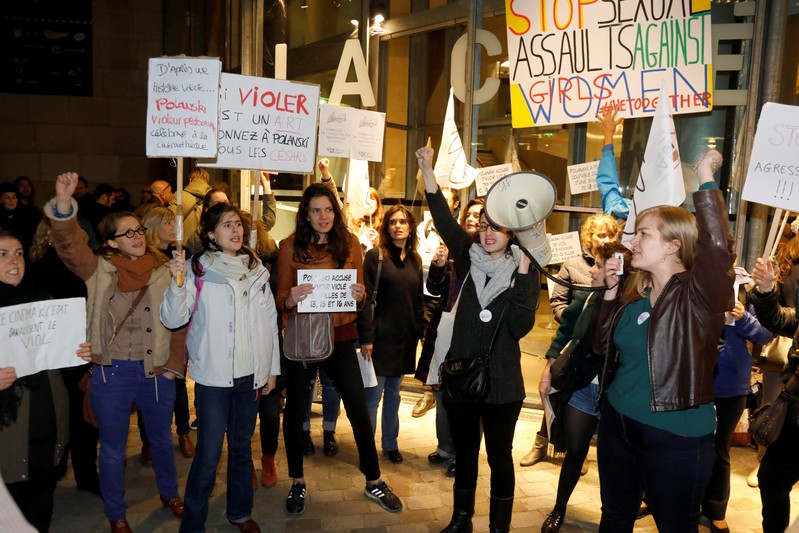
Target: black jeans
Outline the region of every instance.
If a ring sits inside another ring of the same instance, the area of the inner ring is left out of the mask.
[[[764,533],[771,533],[782,532],[789,526],[790,512],[790,493],[793,486],[799,479],[799,428],[794,420],[786,420],[786,424],[777,440],[766,448],[766,452],[761,462],[758,477],[762,504],[763,528]]]
[[[481,422],[486,445],[486,451],[491,472],[491,497],[504,499],[514,497],[515,480],[514,463],[512,455],[512,445],[516,424],[522,405],[521,401],[493,405],[482,403],[463,403],[445,402],[451,431],[456,450],[457,464],[455,483],[455,489],[474,489],[477,483],[478,471],[478,459],[481,443]]]
[[[78,386],[91,365],[87,364],[60,370],[66,387],[70,401],[69,421],[70,440],[63,455],[60,476],[66,475],[68,455],[71,459],[76,483],[79,488],[89,488],[98,486],[99,481],[97,466],[97,449],[99,433],[98,429],[87,423],[83,417],[83,406],[85,393]]]
[[[53,511],[54,492],[56,487],[56,468],[53,464],[56,438],[53,436],[28,443],[28,480],[7,484],[10,494],[28,522],[41,533],[48,533]]]
[[[621,414],[606,401],[603,406],[598,438],[598,458],[602,515],[599,531],[610,533],[632,532],[643,492],[659,532],[664,533],[689,533],[698,531],[700,504],[706,488],[714,459],[713,434],[697,437],[680,436],[633,420]]]
[[[260,435],[262,455],[275,455],[278,447],[278,441],[280,421],[280,404],[281,390],[275,389],[267,395],[262,395],[260,401],[258,412],[260,423]]]
[[[734,432],[744,410],[747,396],[735,396],[737,397],[716,398],[714,402],[717,415],[717,428],[714,443],[716,456],[711,475],[702,503],[702,514],[712,520],[724,520],[730,494],[730,449]]]
[[[360,469],[368,481],[380,479],[380,470],[371,421],[366,405],[364,389],[353,341],[335,342],[333,354],[320,364],[309,364],[306,370],[300,362],[285,361],[284,370],[287,376],[286,401],[283,425],[284,439],[290,478],[303,478],[302,427],[306,412],[310,382],[315,379],[316,369],[318,365],[324,369],[342,400],[351,425],[359,455]]]

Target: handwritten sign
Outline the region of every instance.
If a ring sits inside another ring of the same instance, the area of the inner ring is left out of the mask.
[[[378,162],[382,161],[384,135],[385,127],[385,113],[357,109],[328,104],[321,106],[320,110],[318,155],[329,157],[339,157]]]
[[[596,179],[599,165],[599,161],[593,161],[580,164],[572,165],[567,166],[571,194],[574,195],[598,190]]]
[[[551,249],[552,257],[549,264],[561,263],[569,258],[581,255],[582,251],[579,236],[579,232],[575,231],[551,236],[549,240]]]
[[[3,347],[0,351],[0,367],[14,367],[18,378],[43,371],[80,365],[86,363],[75,354],[80,343],[85,342],[86,322],[85,298],[69,298],[28,303],[0,308],[0,337]]]
[[[665,81],[671,110],[674,114],[704,112],[712,109],[712,51],[710,3],[684,0],[642,2],[569,0],[530,2],[506,0],[506,13],[512,117],[512,126],[516,128],[592,121],[599,110],[615,108],[625,117],[640,117],[650,115],[657,106],[661,82]]]
[[[508,174],[513,173],[513,166],[511,163],[507,163],[478,169],[475,183],[476,187],[476,192],[478,197],[485,196],[493,183]]]
[[[296,310],[301,313],[314,312],[353,312],[357,311],[356,302],[352,296],[350,286],[357,281],[357,271],[353,269],[312,269],[308,270],[298,270],[297,277],[298,284],[311,283],[315,288],[308,298],[299,302]]]
[[[217,132],[220,72],[222,63],[218,60],[181,57],[150,58],[148,76],[148,97],[146,141],[146,153],[148,157],[215,157],[217,153]]]
[[[742,196],[744,200],[796,212],[799,203],[799,150],[799,107],[772,103],[765,103],[759,119],[747,174]]]
[[[223,73],[221,77],[220,100],[220,115],[218,136],[219,148],[216,161],[204,160],[198,166],[262,170],[293,173],[312,173],[315,160],[316,127],[318,114],[319,86],[315,85],[274,79]]]

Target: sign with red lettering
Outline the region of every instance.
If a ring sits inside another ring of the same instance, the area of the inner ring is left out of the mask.
[[[765,103],[758,122],[742,196],[744,200],[796,212],[799,205],[799,152],[799,106],[792,106],[774,103]]]
[[[599,110],[615,108],[625,117],[652,116],[657,106],[661,84],[665,81],[671,114],[706,112],[712,108],[712,47],[709,3],[696,0],[655,0],[636,2],[621,0],[505,0],[512,116],[512,125],[516,128],[592,121]]]
[[[318,85],[266,78],[223,73],[221,77],[220,100],[220,115],[218,135],[219,150],[216,159],[201,161],[198,166],[260,170],[294,173],[311,173],[315,162],[316,132],[320,89]]]
[[[319,140],[318,154],[327,157],[338,157],[377,162],[382,161],[385,124],[385,113],[358,109],[329,104],[320,107]]]
[[[147,157],[215,157],[217,153],[217,133],[219,90],[221,63],[218,59],[205,59],[186,57],[165,57],[149,59],[146,151]]]

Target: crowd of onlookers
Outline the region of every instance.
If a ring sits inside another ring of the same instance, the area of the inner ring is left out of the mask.
[[[266,199],[260,219],[233,206],[225,183],[211,184],[204,169],[193,170],[179,200],[168,180],[151,182],[134,208],[127,192],[101,183],[93,188],[74,172],[56,177],[56,196],[37,208],[33,183],[26,177],[0,184],[0,307],[66,296],[86,298],[88,341],[75,349],[86,364],[17,378],[13,368],[0,368],[0,446],[0,474],[25,518],[39,531],[49,530],[55,485],[71,456],[77,488],[101,496],[112,533],[127,533],[125,485],[126,443],[133,408],[142,439],[141,462],[153,466],[161,504],[181,520],[181,532],[203,531],[225,437],[227,444],[227,519],[242,532],[261,531],[252,516],[254,490],[275,485],[280,418],[291,486],[284,507],[289,516],[303,514],[309,493],[302,457],[314,454],[309,414],[318,379],[322,390],[324,455],[337,455],[336,425],[342,401],[353,430],[365,495],[389,512],[400,512],[404,504],[382,477],[379,457],[401,464],[399,404],[403,375],[413,374],[426,388],[413,416],[422,416],[434,406],[437,445],[427,458],[454,478],[452,518],[443,533],[472,532],[480,447],[484,440],[490,468],[489,526],[492,533],[510,530],[516,483],[511,442],[525,395],[519,341],[533,328],[541,281],[529,255],[517,247],[513,233],[493,223],[480,197],[461,206],[456,192],[438,187],[432,168],[433,150],[423,147],[416,152],[432,220],[418,223],[414,211],[400,204],[385,206],[372,188],[368,213],[352,213],[341,201],[326,158],[318,162],[322,180],[307,187],[300,198],[294,232],[278,244],[270,236],[277,214],[268,174],[260,177]],[[531,467],[554,453],[564,454],[555,503],[540,531],[556,533],[566,521],[567,502],[586,467],[589,444],[597,438],[603,532],[632,531],[636,519],[651,512],[660,531],[695,531],[703,515],[714,533],[727,531],[731,442],[750,395],[754,347],[782,342],[781,379],[765,380],[764,402],[773,400],[786,387],[791,406],[780,438],[766,451],[752,484],[761,486],[764,532],[787,528],[790,489],[799,477],[797,410],[792,386],[796,369],[799,236],[785,240],[773,261],[760,259],[751,275],[737,268],[740,293],[733,294],[734,259],[724,202],[712,175],[722,166],[721,154],[711,149],[696,167],[699,189],[694,195],[695,213],[665,205],[638,212],[635,235],[626,248],[619,240],[629,205],[620,196],[611,139],[618,122],[613,112],[601,117],[607,135],[599,170],[606,213],[587,216],[580,232],[582,254],[563,263],[550,302],[558,326],[538,388],[548,412],[522,467]],[[283,331],[299,332],[302,303],[313,295],[314,284],[299,282],[299,270],[354,270],[356,279],[345,290],[357,308],[327,318],[329,350],[320,361],[285,358]],[[452,372],[475,365],[488,384],[477,395],[461,389]],[[179,494],[173,444],[173,419],[181,455],[193,459],[184,495]],[[250,443],[259,418],[261,449],[259,478]],[[186,380],[193,379],[195,420],[191,420]],[[182,221],[182,241],[177,244],[177,220]]]

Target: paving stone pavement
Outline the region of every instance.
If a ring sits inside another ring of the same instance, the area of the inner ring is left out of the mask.
[[[388,513],[363,495],[364,479],[356,467],[357,454],[351,429],[343,410],[336,430],[341,452],[332,459],[322,454],[320,405],[315,404],[311,427],[318,453],[305,459],[308,499],[304,515],[289,517],[284,510],[284,502],[290,486],[281,435],[277,457],[278,485],[268,489],[260,487],[255,494],[254,517],[264,532],[310,532],[314,531],[371,533],[438,532],[448,523],[451,512],[452,479],[444,476],[444,468],[428,464],[427,455],[435,449],[434,411],[421,418],[412,418],[411,409],[419,395],[403,391],[401,410],[400,449],[405,459],[402,464],[394,465],[381,455],[382,476],[403,500],[405,508],[401,513]],[[141,444],[133,417],[128,443],[127,482],[128,519],[135,533],[178,531],[179,522],[159,503],[153,468],[143,466],[139,461]],[[554,503],[559,467],[555,462],[547,462],[528,468],[516,467],[516,495],[511,531],[537,531]],[[52,533],[83,533],[109,530],[100,499],[76,489],[70,472],[57,487]],[[734,448],[732,454],[732,494],[727,516],[732,533],[761,532],[759,491],[746,486],[746,477],[756,463],[756,453],[750,449]],[[593,446],[589,453],[589,471],[580,481],[571,499],[562,533],[596,532],[600,512],[596,450]],[[206,531],[233,532],[237,530],[225,518],[226,449],[217,473],[217,484],[211,499]],[[517,463],[528,452],[541,419],[541,411],[524,409],[514,438],[514,457]],[[474,527],[477,532],[488,531],[489,471],[484,452],[481,459]],[[175,451],[181,495],[184,489],[191,461]],[[636,532],[655,532],[656,528],[650,516],[637,522]],[[257,428],[253,444],[253,457],[260,477],[260,441]],[[795,490],[791,499],[794,517],[799,510],[799,496]],[[700,527],[700,533],[708,531],[707,527]]]

